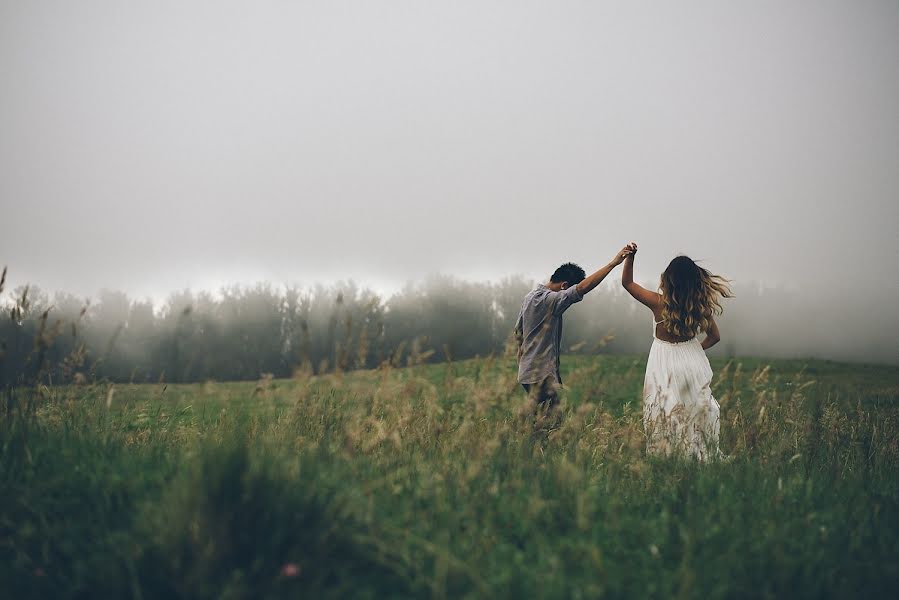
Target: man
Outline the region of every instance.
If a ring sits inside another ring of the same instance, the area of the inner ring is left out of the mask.
[[[562,314],[573,304],[579,301],[602,282],[604,278],[634,250],[629,243],[606,265],[586,278],[582,267],[572,263],[563,264],[553,274],[548,283],[539,285],[525,296],[515,328],[515,336],[518,343],[518,380],[545,414],[556,407],[558,396],[558,388],[561,384],[560,367],[560,355],[562,332]]]

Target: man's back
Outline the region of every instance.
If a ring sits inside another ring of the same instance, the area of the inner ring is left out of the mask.
[[[548,377],[554,377],[557,382],[561,383],[559,368],[562,328],[562,314],[572,304],[580,301],[584,297],[576,285],[559,291],[554,291],[541,284],[526,295],[516,324],[515,333],[520,345],[518,379],[520,383],[527,384],[541,383]]]

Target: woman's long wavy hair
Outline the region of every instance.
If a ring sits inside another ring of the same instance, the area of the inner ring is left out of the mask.
[[[719,299],[734,297],[727,279],[713,274],[698,265],[687,256],[676,256],[662,274],[660,287],[662,298],[662,311],[663,327],[670,333],[681,338],[690,338],[709,329],[714,315],[720,315],[723,309]]]

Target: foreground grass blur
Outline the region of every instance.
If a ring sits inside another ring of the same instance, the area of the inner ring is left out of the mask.
[[[8,597],[626,597],[774,597],[889,596],[899,585],[899,369],[814,362],[715,361],[714,391],[722,406],[722,448],[731,460],[707,465],[645,457],[640,404],[644,360],[630,356],[566,357],[562,426],[545,438],[535,436],[509,361],[485,359],[459,363],[244,383],[182,385],[99,385],[40,389],[35,416],[3,421],[0,430],[0,587]]]

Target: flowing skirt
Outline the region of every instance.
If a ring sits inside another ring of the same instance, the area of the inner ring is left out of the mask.
[[[647,452],[652,455],[668,455],[676,453],[703,461],[719,457],[720,408],[711,391],[712,369],[699,341],[695,339],[679,343],[672,343],[654,339],[649,355],[644,383],[643,421],[647,437]]]

